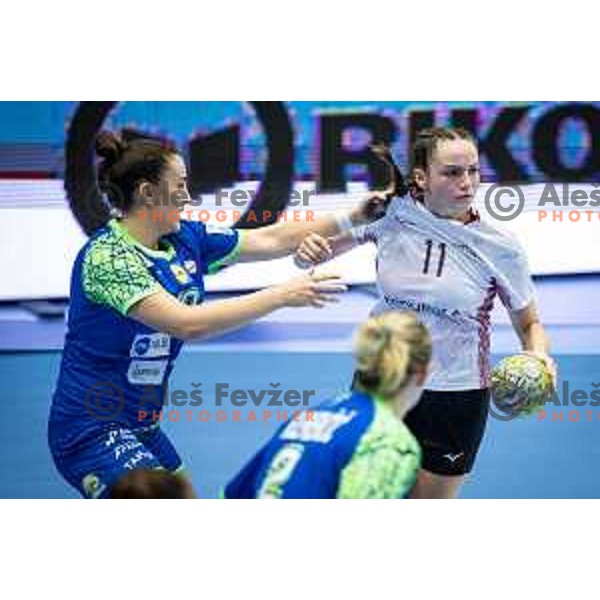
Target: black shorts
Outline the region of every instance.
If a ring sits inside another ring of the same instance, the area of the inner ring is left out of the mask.
[[[405,423],[419,441],[423,452],[422,468],[432,473],[440,475],[464,475],[471,471],[484,434],[488,413],[490,393],[487,388],[461,391],[437,391],[425,390],[418,405],[406,416]]]

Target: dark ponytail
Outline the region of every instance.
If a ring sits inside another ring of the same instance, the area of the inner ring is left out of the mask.
[[[146,135],[131,129],[125,129],[120,132],[104,131],[97,136],[95,144],[96,153],[101,159],[98,168],[98,187],[106,196],[110,206],[122,213],[127,213],[132,207],[136,188],[140,181],[145,180],[155,184],[159,182],[169,159],[178,153],[177,149],[174,144],[165,139]]]
[[[120,158],[124,152],[127,146],[123,140],[120,133],[109,131],[104,131],[99,133],[95,141],[95,146],[96,154],[102,158],[107,165],[116,163]]]

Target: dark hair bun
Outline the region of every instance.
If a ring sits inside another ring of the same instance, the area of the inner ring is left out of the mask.
[[[95,144],[96,153],[110,163],[116,162],[121,156],[126,147],[126,144],[119,134],[111,131],[104,131],[99,133],[96,139]]]

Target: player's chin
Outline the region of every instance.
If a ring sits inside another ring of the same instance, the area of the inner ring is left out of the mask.
[[[466,195],[455,199],[452,204],[454,209],[461,210],[467,210],[473,206],[474,200],[474,196],[470,195]]]
[[[473,206],[473,202],[472,199],[461,199],[453,202],[448,208],[448,217],[453,218],[459,218],[463,215],[471,210]]]

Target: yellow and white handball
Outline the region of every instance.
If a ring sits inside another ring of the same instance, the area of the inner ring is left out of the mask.
[[[552,373],[544,361],[537,357],[526,354],[517,354],[503,359],[493,370],[491,374],[491,389],[493,401],[496,407],[507,415],[518,416],[524,416],[532,414],[541,408],[554,392]]]

